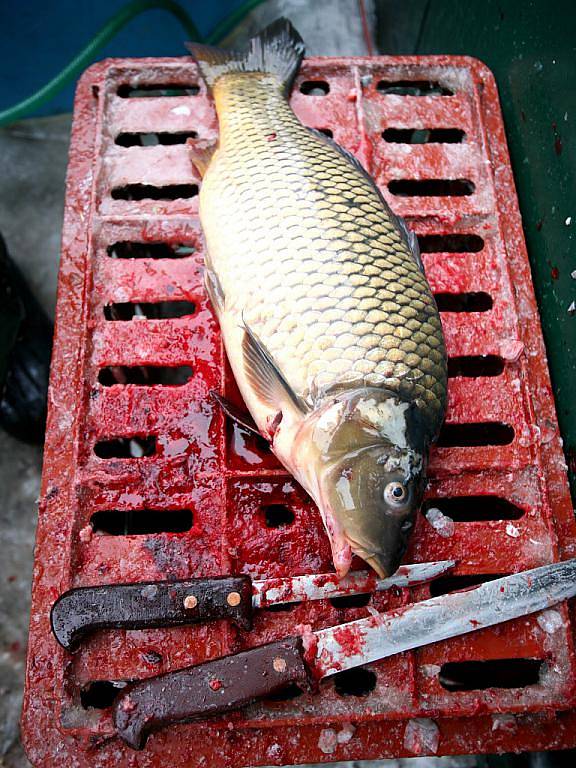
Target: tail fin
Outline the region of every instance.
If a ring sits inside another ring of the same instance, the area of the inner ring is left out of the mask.
[[[247,51],[229,51],[194,43],[187,43],[186,46],[197,62],[210,90],[218,78],[231,72],[255,72],[272,73],[278,77],[286,93],[288,93],[298,70],[305,50],[302,38],[287,19],[279,18],[250,40]]]

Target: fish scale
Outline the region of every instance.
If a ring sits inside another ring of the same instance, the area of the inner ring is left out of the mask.
[[[304,127],[295,116],[271,76],[244,74],[222,78],[214,92],[220,121],[220,143],[204,179],[200,195],[201,214],[211,263],[223,287],[227,311],[239,313],[265,344],[295,392],[306,399],[313,391],[358,386],[359,382],[384,387],[418,404],[433,436],[438,429],[444,411],[446,395],[446,359],[439,314],[425,277],[372,181],[330,141]],[[222,226],[222,210],[226,210],[226,226]]]

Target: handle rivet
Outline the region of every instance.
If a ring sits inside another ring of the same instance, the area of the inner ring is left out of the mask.
[[[183,602],[185,610],[186,609],[195,609],[198,604],[198,600],[196,596],[192,595],[187,595],[184,600]]]
[[[227,596],[227,602],[229,606],[234,607],[238,606],[241,601],[241,596],[238,592],[232,591]]]
[[[273,661],[273,667],[275,671],[279,673],[283,673],[286,669],[287,665],[285,659],[284,659],[280,657],[276,657]]]

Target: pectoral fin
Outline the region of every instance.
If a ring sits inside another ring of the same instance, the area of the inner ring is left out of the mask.
[[[245,374],[251,387],[261,402],[272,408],[283,410],[282,405],[294,407],[303,414],[309,410],[306,404],[292,389],[264,344],[248,326],[244,323],[244,335],[242,345]]]
[[[202,178],[203,177],[212,159],[214,153],[217,147],[217,142],[215,141],[200,139],[188,139],[186,143],[191,157],[192,163]]]

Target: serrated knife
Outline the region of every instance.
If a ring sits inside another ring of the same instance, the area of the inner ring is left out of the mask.
[[[184,625],[218,619],[229,619],[242,629],[249,630],[252,624],[253,610],[277,604],[324,599],[387,590],[394,586],[405,587],[429,581],[447,572],[455,565],[455,561],[447,560],[401,566],[395,574],[385,579],[379,579],[374,573],[365,571],[352,572],[340,581],[334,573],[256,580],[245,575],[195,579],[171,582],[151,582],[105,585],[72,589],[62,594],[53,605],[51,613],[51,626],[56,639],[65,649],[70,650],[87,634],[99,629],[109,628],[142,629]]]
[[[450,593],[384,613],[313,632],[309,632],[129,685],[119,696],[114,706],[114,721],[119,736],[133,748],[142,748],[150,731],[169,725],[233,710],[259,698],[264,698],[294,684],[306,689],[322,678],[408,650],[494,625],[547,608],[576,594],[576,558],[498,579],[466,591]]]

